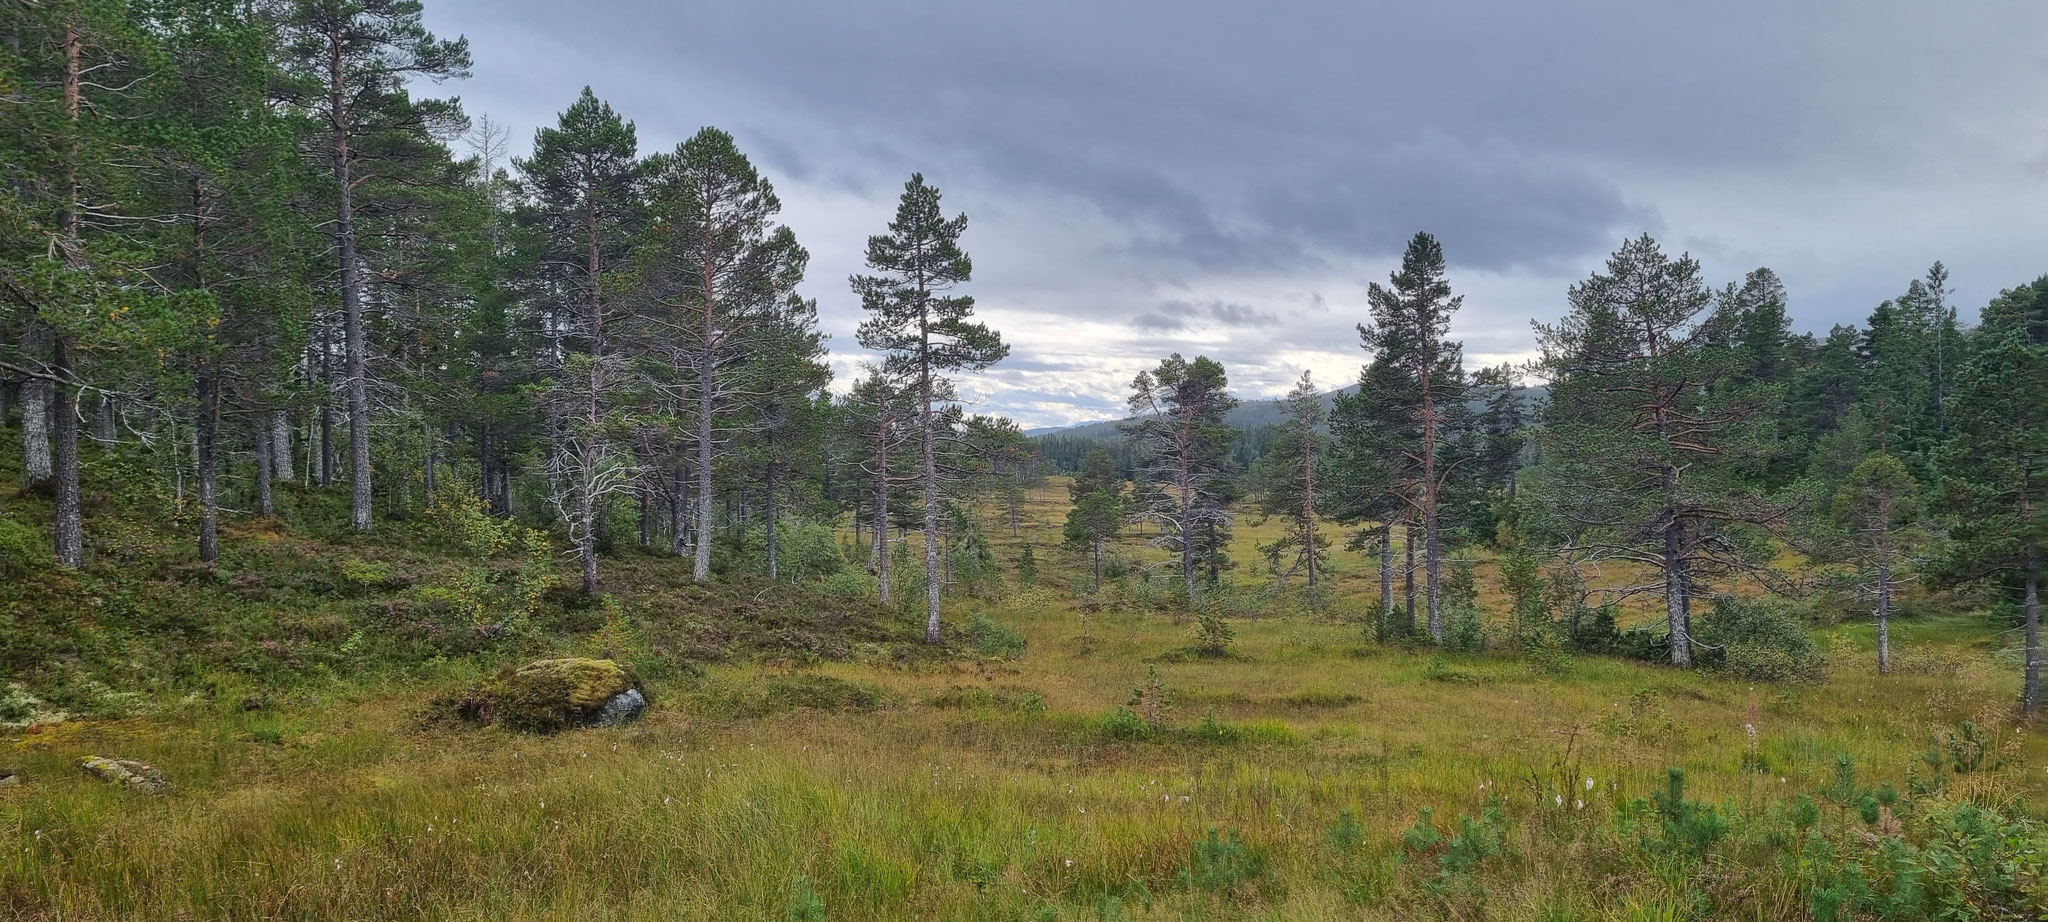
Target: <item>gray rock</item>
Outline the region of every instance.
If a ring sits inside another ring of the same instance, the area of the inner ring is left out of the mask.
[[[143,793],[152,794],[162,794],[167,788],[167,782],[159,770],[145,763],[131,760],[110,759],[101,757],[85,757],[79,763],[84,770],[106,782],[126,786]]]
[[[614,727],[632,721],[641,715],[647,706],[647,700],[639,688],[630,688],[625,691],[611,697],[591,720],[591,725],[599,727]]]

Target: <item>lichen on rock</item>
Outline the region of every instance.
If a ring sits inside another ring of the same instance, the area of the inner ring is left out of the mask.
[[[616,726],[637,717],[647,704],[646,696],[632,670],[612,660],[581,658],[540,660],[505,672],[463,694],[436,702],[436,709],[470,723],[495,724],[523,732],[550,733],[579,726]]]

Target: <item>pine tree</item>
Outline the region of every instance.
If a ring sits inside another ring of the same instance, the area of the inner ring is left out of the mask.
[[[580,98],[560,114],[556,125],[536,130],[531,157],[513,161],[525,178],[533,203],[528,216],[543,229],[549,278],[566,297],[561,325],[575,332],[581,355],[561,355],[562,368],[548,396],[554,445],[549,454],[557,505],[563,510],[577,551],[585,593],[597,592],[597,535],[605,497],[624,489],[637,473],[618,443],[613,404],[617,392],[629,386],[628,359],[610,339],[606,278],[625,257],[630,236],[643,207],[640,191],[645,170],[637,158],[637,129],[585,87]]]
[[[1370,538],[1361,533],[1353,543],[1375,548],[1379,557],[1380,623],[1386,635],[1410,636],[1415,630],[1413,598],[1413,540],[1407,540],[1409,564],[1405,571],[1410,591],[1406,609],[1397,608],[1394,595],[1394,528],[1399,523],[1410,536],[1418,475],[1415,455],[1408,449],[1421,438],[1413,382],[1402,372],[1406,359],[1393,351],[1394,342],[1384,343],[1361,370],[1358,387],[1334,400],[1330,426],[1332,435],[1329,504],[1334,519],[1349,524],[1376,523]]]
[[[1983,310],[1981,327],[1972,335],[1972,355],[1958,373],[1948,412],[1952,435],[1938,456],[1944,504],[1955,517],[1948,554],[1938,573],[1947,584],[1986,579],[2011,592],[2020,605],[2024,636],[2024,669],[2021,709],[2029,718],[2039,714],[2043,706],[2040,620],[2043,547],[2048,544],[2048,275],[2029,285],[2004,291]]]
[[[1213,576],[1222,567],[1231,519],[1229,504],[1235,467],[1230,454],[1238,432],[1225,422],[1225,416],[1237,403],[1228,393],[1224,366],[1204,356],[1189,361],[1174,353],[1153,370],[1139,373],[1132,383],[1128,404],[1131,420],[1120,425],[1138,458],[1137,480],[1155,489],[1141,492],[1143,516],[1162,524],[1162,533],[1154,542],[1173,550],[1180,558],[1184,589],[1190,604],[1197,599],[1197,574],[1205,565]]]
[[[1919,486],[1903,464],[1890,454],[1880,453],[1858,464],[1835,494],[1832,505],[1835,522],[1840,531],[1837,547],[1859,565],[1859,581],[1867,587],[1873,601],[1873,613],[1877,627],[1877,655],[1880,675],[1891,673],[1890,625],[1897,585],[1910,577],[1911,550],[1920,542],[1916,526],[1920,508],[1918,500]]]
[[[0,168],[9,178],[0,219],[0,296],[14,326],[25,333],[23,431],[28,480],[47,483],[54,499],[54,559],[63,567],[83,566],[84,540],[80,486],[80,393],[106,391],[94,378],[147,353],[128,349],[151,338],[146,328],[176,312],[145,269],[164,254],[135,232],[133,181],[123,151],[153,148],[155,124],[142,88],[162,61],[157,35],[123,3],[10,4],[5,11],[8,99],[0,108]],[[90,368],[95,353],[118,353],[121,357]]]
[[[1317,531],[1326,480],[1322,479],[1328,438],[1323,431],[1327,417],[1320,392],[1306,370],[1294,389],[1278,402],[1286,414],[1265,460],[1266,475],[1260,492],[1261,512],[1269,516],[1280,516],[1288,523],[1284,536],[1261,549],[1282,580],[1296,572],[1302,573],[1311,597],[1318,591],[1320,574],[1328,558],[1329,538]],[[1291,557],[1283,568],[1281,560]]]
[[[823,386],[814,304],[795,295],[809,258],[788,228],[772,223],[781,206],[771,186],[724,131],[707,127],[655,163],[651,217],[635,251],[634,293],[642,306],[635,346],[665,369],[656,387],[668,395],[692,461],[695,497],[693,581],[709,582],[717,468],[736,434],[760,425],[762,409],[774,399],[810,393]]]
[[[1390,288],[1372,284],[1368,293],[1373,322],[1357,327],[1365,349],[1376,354],[1384,351],[1412,391],[1418,432],[1417,441],[1406,449],[1414,456],[1418,489],[1416,498],[1423,531],[1424,570],[1428,628],[1433,640],[1442,641],[1443,631],[1441,579],[1442,549],[1441,497],[1446,471],[1439,462],[1448,433],[1446,414],[1461,405],[1464,389],[1460,343],[1445,339],[1452,316],[1462,305],[1462,296],[1451,296],[1441,245],[1428,233],[1417,233],[1408,243],[1400,269],[1390,275]]]
[[[1570,311],[1560,323],[1536,325],[1552,393],[1541,430],[1543,502],[1558,523],[1570,554],[1640,562],[1659,574],[1656,583],[1624,591],[1661,591],[1665,600],[1670,661],[1681,668],[1692,665],[1691,606],[1703,577],[1732,570],[1759,573],[1730,534],[1735,528],[1775,526],[1787,510],[1765,500],[1737,476],[1737,460],[1758,457],[1768,444],[1767,422],[1758,411],[1776,391],[1738,386],[1736,352],[1712,345],[1718,331],[1707,314],[1715,299],[1690,256],[1671,259],[1646,235],[1626,242],[1607,262],[1606,270],[1572,286]]]
[[[879,600],[886,605],[890,600],[890,567],[889,538],[891,499],[890,484],[896,480],[900,460],[894,453],[912,436],[909,423],[916,413],[906,393],[878,369],[873,369],[851,389],[844,404],[844,424],[855,449],[858,471],[868,480],[869,524],[873,531],[872,545]]]
[[[359,531],[371,529],[373,504],[368,385],[368,361],[360,258],[355,223],[361,206],[359,187],[378,179],[409,144],[447,126],[459,113],[452,103],[411,99],[406,84],[417,79],[436,81],[467,76],[470,60],[466,39],[440,40],[424,27],[418,0],[290,0],[280,11],[280,27],[285,40],[286,100],[310,112],[328,135],[319,153],[333,174],[333,243],[342,322],[345,395],[349,420],[353,526]]]
[[[875,274],[854,276],[851,282],[869,316],[859,327],[859,344],[884,354],[887,372],[910,384],[918,407],[914,426],[920,452],[928,643],[938,643],[941,628],[939,514],[942,496],[937,456],[941,432],[936,404],[944,398],[946,372],[983,369],[1007,356],[1008,348],[993,329],[969,319],[973,313],[973,298],[947,293],[971,278],[972,263],[958,243],[967,223],[965,215],[947,219],[941,209],[939,191],[915,173],[907,184],[888,234],[869,237],[865,263]]]

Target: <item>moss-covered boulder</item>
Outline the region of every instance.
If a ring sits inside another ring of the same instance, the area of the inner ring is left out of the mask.
[[[648,700],[632,670],[610,659],[565,658],[538,661],[505,672],[457,697],[437,702],[437,709],[470,723],[496,724],[524,732],[549,733],[586,725],[614,726],[639,716]]]

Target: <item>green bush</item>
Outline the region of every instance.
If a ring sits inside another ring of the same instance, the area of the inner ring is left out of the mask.
[[[827,578],[844,571],[846,564],[844,553],[830,524],[785,518],[778,527],[779,558],[778,571],[782,578],[799,581],[817,578]]]
[[[1443,645],[1448,649],[1465,653],[1480,653],[1487,647],[1483,621],[1478,609],[1473,605],[1460,602],[1445,606],[1443,611],[1444,623]]]
[[[1807,611],[1797,603],[1774,596],[1756,600],[1718,599],[1711,614],[1695,625],[1694,638],[1704,649],[1698,661],[1752,679],[1770,681],[1812,681],[1821,677],[1824,661],[1807,628]]]
[[[1025,638],[1017,632],[993,621],[982,614],[978,613],[972,616],[963,630],[963,634],[968,644],[977,654],[987,657],[1015,659],[1025,652],[1027,645]]]

